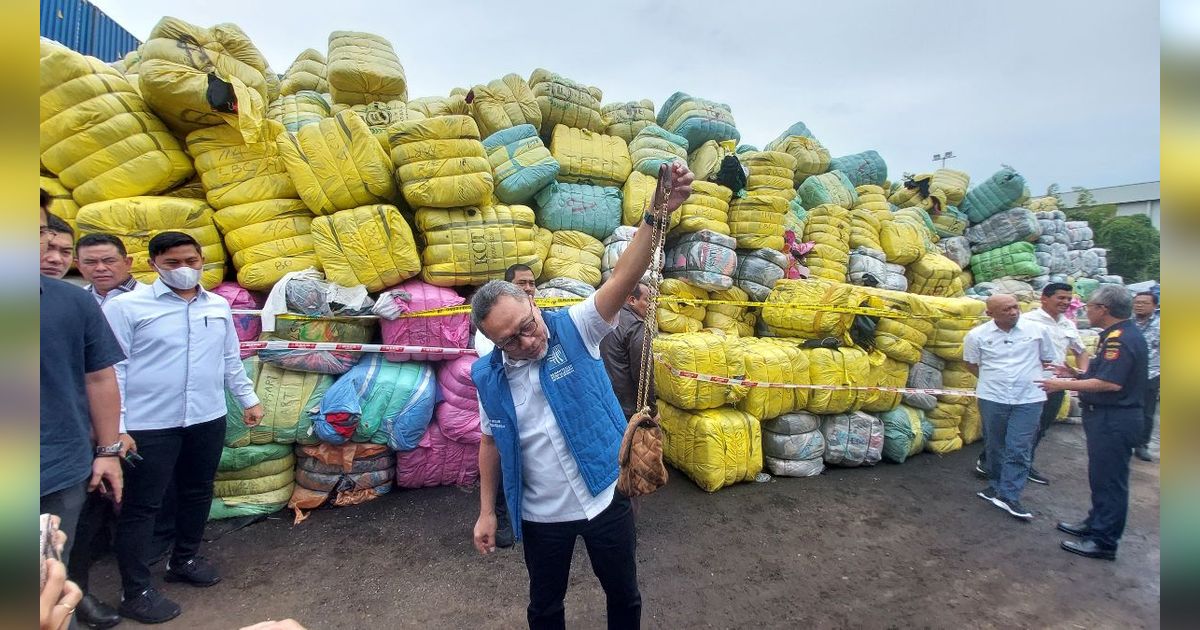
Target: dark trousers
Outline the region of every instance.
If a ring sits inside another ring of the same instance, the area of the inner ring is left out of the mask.
[[[77,525],[72,553],[68,567],[68,577],[87,594],[90,578],[90,567],[111,545],[116,530],[117,514],[113,502],[103,495],[93,492],[88,493]],[[174,480],[171,479],[155,523],[153,548],[155,557],[169,548],[174,538],[175,500]]]
[[[613,501],[606,510],[592,519],[555,523],[541,523],[522,521],[525,559],[530,581],[530,601],[527,612],[530,629],[565,629],[565,598],[576,537],[582,535],[593,570],[605,592],[607,601],[607,626],[611,629],[640,628],[641,598],[637,583],[636,560],[636,530],[630,500],[616,492]]]
[[[225,422],[223,418],[187,427],[129,432],[138,444],[138,452],[144,458],[135,468],[127,469],[125,475],[125,492],[118,523],[116,549],[124,594],[132,598],[151,585],[150,563],[154,557],[153,539],[156,523],[169,483],[173,479],[176,489],[175,540],[172,561],[186,561],[197,554],[212,501],[214,476],[220,459],[225,432]]]
[[[88,480],[40,497],[40,513],[59,516],[60,520],[59,529],[68,535],[63,549],[62,560],[69,565],[76,536],[76,531],[87,493],[86,489]]]
[[[1116,549],[1125,526],[1128,508],[1128,487],[1131,451],[1136,445],[1141,431],[1142,411],[1141,407],[1121,408],[1083,405],[1083,418],[1088,454],[1088,472],[1092,506],[1085,523],[1089,531],[1088,538],[1105,549]]]
[[[503,480],[501,476],[497,483],[497,490],[494,507],[497,518],[497,531],[506,529],[511,530],[512,528],[508,512],[506,499],[505,497]]]
[[[1033,451],[1031,454],[1031,462],[1033,461],[1038,446],[1048,430],[1055,420],[1066,395],[1066,391],[1060,391],[1047,394],[1047,400],[1043,406],[1039,421],[1039,427],[1033,445]]]
[[[1148,379],[1146,391],[1143,403],[1143,422],[1139,446],[1144,447],[1148,447],[1153,433],[1154,423],[1154,419],[1158,406],[1160,394],[1160,377],[1158,376]]]

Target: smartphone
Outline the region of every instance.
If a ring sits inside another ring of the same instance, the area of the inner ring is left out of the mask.
[[[45,560],[50,559],[62,560],[59,550],[54,541],[59,528],[51,514],[40,514],[40,588],[44,588],[47,580],[47,570]]]

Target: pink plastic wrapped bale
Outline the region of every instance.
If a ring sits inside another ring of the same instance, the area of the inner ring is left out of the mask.
[[[399,317],[406,313],[424,311],[464,304],[465,300],[452,289],[434,286],[414,278],[382,293],[377,301],[373,310],[380,317],[381,329],[384,344],[463,348],[467,348],[470,335],[469,313],[429,317]],[[425,361],[446,359],[445,355],[417,353],[386,353],[385,358],[391,361]]]
[[[438,421],[429,425],[417,449],[396,453],[396,486],[404,488],[417,488],[452,485],[467,486],[475,483],[479,478],[478,457],[478,436],[474,443],[458,442],[447,438],[439,427]],[[446,403],[441,403],[435,413],[440,414]]]
[[[471,375],[471,368],[477,357],[463,356],[443,363],[438,368],[437,377],[441,398],[444,402],[435,409],[435,419],[444,435],[451,440],[479,442],[479,412],[477,394]]]
[[[211,290],[228,301],[232,310],[257,310],[263,306],[264,298],[261,294],[247,290],[234,282],[226,281]],[[261,333],[261,318],[257,315],[233,314],[233,323],[240,341],[257,341]],[[255,350],[241,350],[241,358],[245,359],[255,354]]]

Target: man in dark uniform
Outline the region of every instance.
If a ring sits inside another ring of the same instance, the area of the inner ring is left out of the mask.
[[[1142,409],[1148,378],[1148,351],[1146,341],[1132,319],[1132,301],[1128,291],[1122,286],[1106,285],[1096,290],[1087,304],[1087,316],[1091,326],[1103,328],[1096,356],[1083,374],[1062,366],[1055,367],[1060,378],[1041,381],[1042,388],[1048,392],[1071,390],[1080,392],[1089,463],[1088,468],[1092,507],[1086,520],[1081,523],[1058,522],[1058,530],[1080,537],[1081,541],[1068,540],[1061,543],[1063,549],[1086,557],[1114,560],[1119,540],[1124,530],[1128,508],[1128,477],[1132,449],[1139,445],[1142,425]]]

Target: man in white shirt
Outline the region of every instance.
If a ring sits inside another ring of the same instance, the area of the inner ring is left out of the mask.
[[[127,253],[124,243],[117,237],[111,234],[94,233],[83,236],[76,245],[76,256],[78,269],[83,277],[89,284],[85,287],[102,307],[115,296],[149,286],[137,282],[131,275],[132,259]]]
[[[564,310],[541,312],[527,293],[510,283],[495,280],[481,287],[472,298],[472,320],[498,348],[474,363],[472,376],[479,392],[482,433],[479,458],[481,475],[480,514],[474,529],[474,545],[484,555],[494,550],[497,519],[494,509],[498,477],[502,476],[515,539],[525,538],[524,555],[531,585],[527,617],[530,628],[563,628],[565,616],[564,601],[576,537],[583,537],[593,569],[606,593],[608,627],[635,628],[640,625],[641,599],[636,576],[636,532],[630,500],[616,491],[618,450],[627,423],[600,358],[599,343],[613,329],[620,309],[652,260],[652,229],[640,230],[620,258],[608,282],[585,301]],[[644,221],[664,220],[689,197],[693,175],[682,162],[675,162],[666,173],[661,189]]]
[[[149,256],[160,278],[146,289],[119,295],[103,307],[115,336],[129,358],[116,366],[122,398],[122,430],[134,438],[143,461],[127,470],[127,489],[118,522],[116,548],[123,590],[120,614],[144,623],[162,623],[180,614],[181,608],[153,587],[149,565],[153,551],[151,542],[156,518],[170,479],[174,479],[176,490],[175,543],[165,579],[206,587],[221,581],[218,572],[198,552],[211,501],[214,477],[223,447],[226,409],[225,388],[229,389],[243,407],[246,425],[258,424],[264,413],[240,360],[239,345],[228,303],[199,285],[204,259],[200,246],[191,236],[180,232],[163,232],[149,240]]]
[[[1055,361],[1054,341],[1046,327],[1020,321],[1020,309],[1016,298],[1010,295],[994,295],[987,300],[987,313],[993,320],[971,330],[964,339],[963,357],[970,371],[978,376],[977,396],[984,427],[989,486],[976,494],[1020,520],[1031,520],[1033,515],[1020,504],[1020,496],[1028,477],[1039,419],[1046,396],[1037,383],[1043,376],[1043,369]]]

